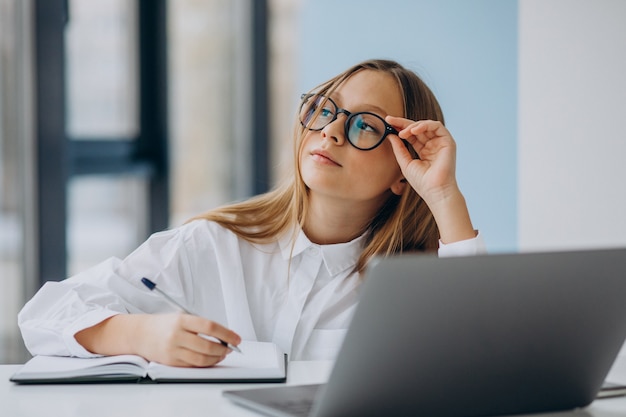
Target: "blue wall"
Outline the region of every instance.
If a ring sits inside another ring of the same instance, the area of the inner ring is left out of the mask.
[[[490,252],[517,251],[517,1],[489,0],[386,0],[305,0],[301,10],[297,88],[304,92],[361,60],[372,58],[387,58],[396,60],[417,72],[431,87],[442,105],[448,127],[458,143],[458,181],[467,200],[475,226],[483,232]]]

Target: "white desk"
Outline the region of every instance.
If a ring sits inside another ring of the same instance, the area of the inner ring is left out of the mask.
[[[169,417],[222,416],[245,417],[258,416],[257,414],[233,404],[222,396],[222,390],[249,387],[273,386],[277,384],[120,384],[16,385],[8,380],[20,365],[0,365],[0,416],[39,417],[97,417],[101,416],[112,417],[124,416],[141,417]],[[291,362],[289,366],[288,385],[319,383],[326,381],[332,367],[332,362]],[[589,408],[572,413],[557,413],[548,415],[556,417],[574,416],[579,417],[611,417],[626,416],[626,397],[595,401]],[[626,356],[620,356],[608,377],[617,382],[626,383]]]

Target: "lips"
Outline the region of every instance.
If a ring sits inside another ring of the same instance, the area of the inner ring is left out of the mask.
[[[331,163],[338,166],[341,166],[333,157],[330,153],[322,149],[316,149],[312,151],[311,150],[311,155],[319,161],[322,162]]]

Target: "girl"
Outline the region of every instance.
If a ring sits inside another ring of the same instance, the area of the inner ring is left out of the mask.
[[[124,260],[112,258],[63,282],[47,282],[17,316],[26,345],[32,354],[90,357],[99,355],[138,354],[146,359],[176,366],[212,366],[220,361],[231,351],[223,345],[197,336],[201,332],[236,346],[243,339],[275,342],[294,360],[334,359],[358,300],[358,293],[368,261],[375,255],[386,256],[402,252],[437,252],[442,256],[475,254],[484,251],[482,239],[472,226],[466,205],[455,178],[455,142],[443,123],[443,115],[434,95],[417,75],[393,61],[373,60],[358,64],[302,96],[295,132],[295,170],[291,180],[267,194],[208,212],[175,229],[155,234]],[[175,312],[164,300],[146,289],[140,281],[144,276],[199,316]]]

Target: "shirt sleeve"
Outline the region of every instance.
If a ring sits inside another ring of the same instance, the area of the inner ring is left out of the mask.
[[[485,243],[481,233],[477,231],[477,236],[474,238],[455,242],[447,244],[443,243],[440,239],[438,253],[440,257],[467,256],[483,254],[487,252]]]
[[[60,282],[47,282],[23,308],[18,315],[18,323],[27,349],[34,355],[50,355],[87,357],[98,356],[86,350],[76,341],[74,336],[77,332],[95,325],[116,314],[133,313],[148,313],[170,311],[176,310],[157,295],[148,290],[140,281],[143,276],[148,277],[172,297],[185,303],[188,296],[187,290],[194,287],[190,281],[192,277],[187,260],[185,238],[179,229],[154,234],[136,250],[123,260],[111,258],[81,273]]]

